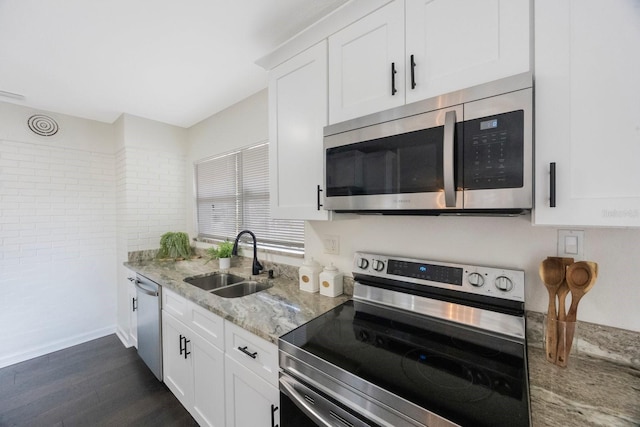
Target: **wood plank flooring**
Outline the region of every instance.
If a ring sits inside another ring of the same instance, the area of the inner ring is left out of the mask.
[[[115,334],[0,369],[0,426],[55,426],[59,427],[84,426],[198,426],[195,421],[163,383],[159,382],[139,357],[135,348],[125,348]]]

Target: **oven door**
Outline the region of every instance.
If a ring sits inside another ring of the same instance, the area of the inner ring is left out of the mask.
[[[379,425],[350,409],[323,393],[285,373],[281,373],[280,380],[280,427],[314,427],[318,426],[335,427],[356,427],[379,426]]]
[[[325,136],[324,141],[325,200],[324,209],[340,211],[380,211],[461,209],[463,205],[462,194],[458,190],[459,174],[461,170],[461,141],[463,110],[462,105],[383,122],[376,124]]]

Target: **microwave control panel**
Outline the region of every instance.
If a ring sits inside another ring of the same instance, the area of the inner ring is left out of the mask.
[[[523,109],[493,116],[470,120],[464,122],[464,189],[483,189],[518,188],[523,186],[524,156],[523,127],[524,115]]]

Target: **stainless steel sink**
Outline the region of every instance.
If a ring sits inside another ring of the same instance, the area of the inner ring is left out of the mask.
[[[203,275],[194,276],[185,278],[184,281],[206,291],[209,291],[244,281],[245,279],[242,277],[227,273],[222,273],[216,272]]]
[[[219,296],[225,298],[236,298],[245,296],[271,288],[273,284],[248,280],[224,287],[212,290],[211,293]]]

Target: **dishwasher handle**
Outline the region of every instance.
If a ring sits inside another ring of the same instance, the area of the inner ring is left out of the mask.
[[[150,289],[143,286],[142,285],[140,281],[136,279],[134,283],[137,289],[141,292],[147,295],[154,296],[154,297],[159,296],[159,293],[157,289]]]

